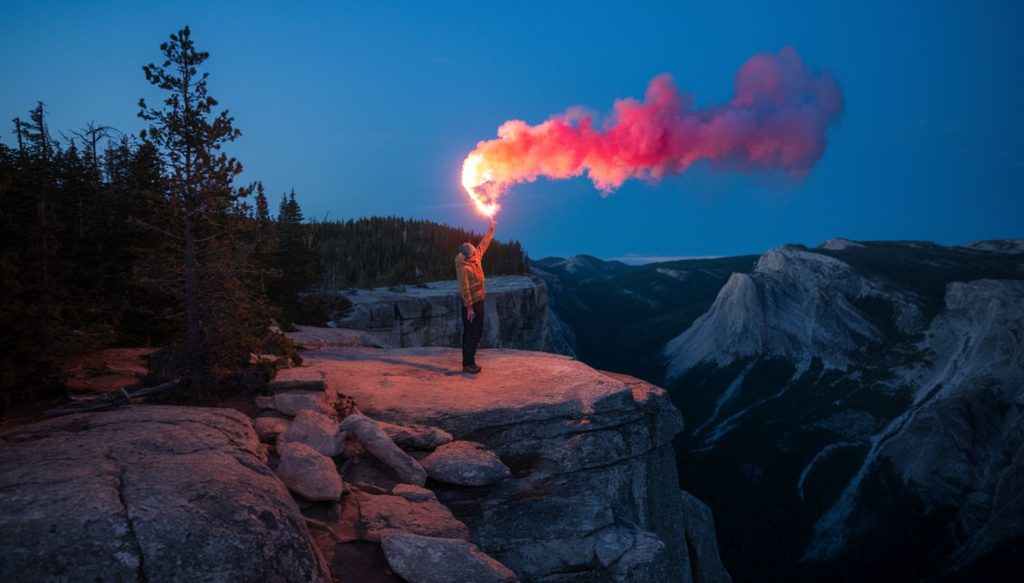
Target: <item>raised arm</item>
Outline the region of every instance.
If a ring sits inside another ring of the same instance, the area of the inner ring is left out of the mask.
[[[481,256],[482,257],[488,248],[493,238],[496,222],[492,217],[490,227],[488,231],[480,242],[477,247]]]

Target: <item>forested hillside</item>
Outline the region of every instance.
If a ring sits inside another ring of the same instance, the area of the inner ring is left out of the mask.
[[[317,223],[309,227],[318,239],[322,266],[322,286],[327,289],[339,289],[347,287],[374,287],[450,279],[454,277],[454,257],[460,244],[467,241],[476,244],[483,238],[481,234],[428,221],[390,217],[373,217],[355,220]],[[484,271],[490,275],[521,274],[527,272],[526,255],[518,241],[504,243],[494,240],[483,259]]]

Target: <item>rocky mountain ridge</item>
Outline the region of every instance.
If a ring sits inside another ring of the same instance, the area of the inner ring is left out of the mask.
[[[703,488],[742,477],[759,484],[771,502],[807,522],[786,536],[805,545],[772,553],[776,566],[781,553],[790,554],[790,575],[812,571],[817,564],[840,564],[884,540],[892,557],[876,557],[880,568],[905,569],[909,578],[970,571],[971,564],[1024,538],[1019,458],[1024,448],[1024,367],[1020,338],[1024,337],[1024,263],[1013,241],[948,248],[925,242],[858,242],[832,239],[814,250],[792,245],[765,252],[751,273],[731,275],[709,310],[665,346],[667,386],[690,424],[681,448],[691,452],[682,471],[718,469],[717,480],[709,479]],[[882,520],[903,522],[911,535],[897,541],[880,534]],[[912,563],[898,558],[928,546],[928,558]],[[723,524],[735,524],[725,512]]]

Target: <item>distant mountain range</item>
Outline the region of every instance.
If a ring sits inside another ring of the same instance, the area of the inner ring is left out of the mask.
[[[866,242],[832,239],[813,249],[791,244],[756,256],[666,262],[633,267],[586,256],[536,261],[530,267],[549,284],[554,310],[576,334],[578,355],[591,366],[632,374],[667,387],[688,424],[676,443],[682,482],[714,510],[725,564],[737,580],[810,580],[901,581],[935,577],[968,580],[1000,580],[1003,574],[1023,572],[1024,514],[1024,241],[986,241],[955,247],[917,241]]]

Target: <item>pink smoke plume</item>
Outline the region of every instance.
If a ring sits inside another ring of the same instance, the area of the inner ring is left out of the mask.
[[[727,104],[693,109],[693,98],[678,91],[667,73],[650,80],[643,102],[630,98],[615,101],[613,112],[602,128],[595,127],[594,118],[576,107],[534,126],[519,120],[507,121],[498,128],[498,138],[480,142],[463,164],[463,184],[483,214],[494,215],[499,197],[515,183],[530,182],[541,176],[559,180],[585,174],[603,194],[611,193],[630,178],[653,180],[683,172],[702,158],[722,167],[741,172],[780,171],[795,180],[801,180],[821,157],[826,145],[826,129],[838,118],[843,106],[843,95],[831,72],[809,68],[792,47],[785,47],[775,54],[757,54],[746,62],[735,76],[734,96]]]

